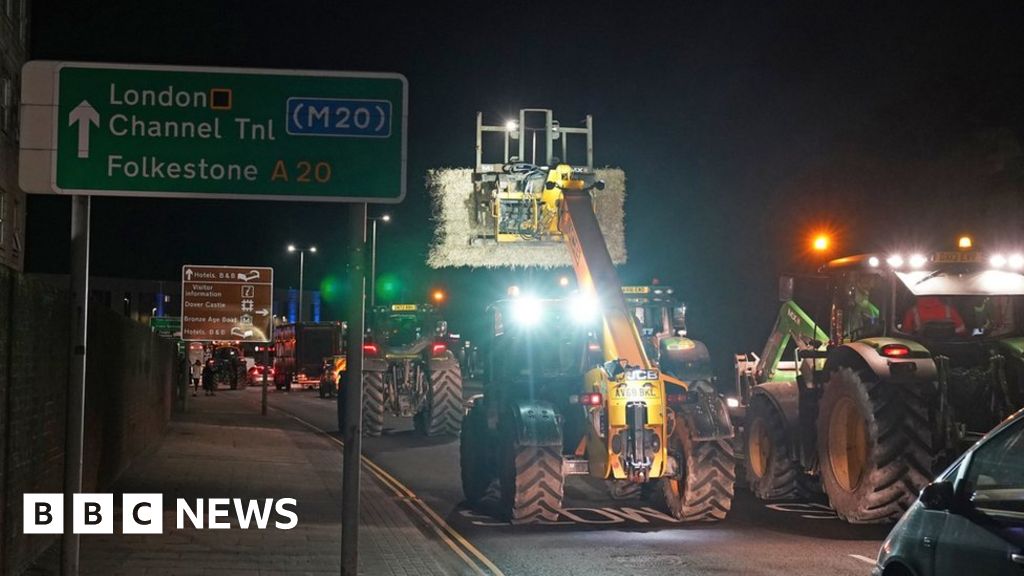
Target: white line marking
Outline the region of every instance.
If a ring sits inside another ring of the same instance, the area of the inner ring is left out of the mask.
[[[849,557],[865,562],[873,566],[876,564],[875,560],[861,555],[855,554],[848,554]]]

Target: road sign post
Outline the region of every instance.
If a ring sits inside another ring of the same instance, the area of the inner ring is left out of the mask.
[[[71,240],[71,311],[72,325],[69,381],[66,420],[67,431],[66,435],[64,479],[65,510],[73,510],[72,496],[82,492],[82,477],[84,441],[89,281],[90,227],[90,215],[91,201],[90,197],[75,197],[72,203]],[[67,514],[62,539],[62,556],[61,571],[64,576],[74,576],[78,574],[80,536],[73,530],[72,517]]]
[[[243,342],[270,342],[272,338],[273,312],[273,269],[261,267],[214,266],[186,265],[182,267],[182,339],[186,341],[202,341],[217,340]]]
[[[340,428],[343,434],[344,446],[343,458],[341,572],[342,576],[356,576],[358,567],[358,538],[363,396],[362,385],[365,293],[366,204],[357,204],[349,212],[349,241],[351,254],[349,316],[347,337],[347,381],[344,387],[344,403],[342,403],[342,393],[338,395],[338,408]]]
[[[130,196],[256,199],[391,203],[400,202],[405,195],[407,80],[400,74],[162,66],[42,61],[32,61],[23,67],[20,185],[26,192]]]

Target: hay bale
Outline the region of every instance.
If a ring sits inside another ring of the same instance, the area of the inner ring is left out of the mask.
[[[485,233],[494,231],[485,230],[474,224],[472,198],[472,169],[460,168],[429,170],[426,178],[428,190],[431,196],[435,233],[426,264],[432,268],[455,267],[528,267],[551,268],[573,265],[565,243],[534,243],[530,242],[474,245],[471,240]],[[614,264],[624,264],[627,258],[624,225],[625,173],[616,167],[595,170],[597,178],[605,181],[606,189],[595,193],[595,213]]]

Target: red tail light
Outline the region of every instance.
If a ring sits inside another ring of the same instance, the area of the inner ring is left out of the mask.
[[[586,406],[603,406],[603,397],[601,393],[588,393],[580,396],[580,403]]]
[[[677,404],[681,404],[685,403],[687,396],[685,392],[683,393],[671,393],[666,395],[666,400],[668,404],[672,405]]]
[[[432,346],[432,355],[435,357],[444,355],[447,350],[447,345],[444,343],[434,343]]]
[[[884,346],[880,350],[880,354],[886,357],[897,358],[907,357],[910,353],[910,349],[906,345],[900,344],[889,344]]]
[[[363,350],[364,356],[377,356],[379,353],[379,347],[374,343],[365,343],[363,346]]]

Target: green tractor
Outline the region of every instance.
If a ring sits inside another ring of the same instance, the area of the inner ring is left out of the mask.
[[[780,283],[781,312],[761,355],[737,355],[735,384],[742,404],[732,411],[733,421],[741,424],[747,479],[754,494],[765,500],[792,498],[821,489],[840,518],[857,524],[898,520],[931,477],[993,427],[1024,404],[1024,258],[965,250],[924,255],[861,255],[833,260],[812,277],[784,277]]]
[[[428,304],[394,304],[387,306],[377,306],[370,313],[368,333],[364,343],[363,386],[363,430],[368,437],[382,434],[385,412],[401,417],[413,417],[416,431],[426,436],[459,435],[463,415],[462,378],[459,363],[448,345],[447,324],[434,307]]]
[[[649,359],[665,373],[683,381],[713,381],[713,373],[709,352],[704,342],[689,338],[686,326],[686,305],[676,297],[674,287],[657,284],[621,286],[626,306],[633,317],[642,338],[645,351]]]

